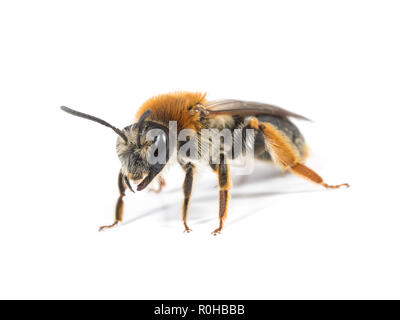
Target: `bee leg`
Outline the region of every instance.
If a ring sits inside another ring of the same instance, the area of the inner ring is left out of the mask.
[[[115,220],[113,224],[105,226],[101,226],[98,231],[101,231],[115,227],[122,222],[123,218],[123,210],[124,206],[123,197],[125,196],[126,186],[124,182],[124,176],[120,171],[118,178],[118,183],[119,191],[120,195],[117,201],[115,211]]]
[[[153,188],[149,190],[150,192],[159,193],[161,192],[163,188],[166,184],[165,179],[161,176],[159,176],[157,180],[158,180],[158,187],[157,189],[153,189]]]
[[[299,153],[293,143],[288,139],[284,133],[277,129],[272,125],[268,123],[259,123],[257,119],[254,118],[250,120],[250,126],[254,128],[259,128],[263,133],[266,138],[265,141],[267,148],[271,155],[275,163],[276,163],[284,170],[288,169],[293,173],[320,185],[326,188],[338,188],[343,186],[350,187],[347,183],[336,185],[327,185],[318,174],[311,169],[301,163],[303,159],[300,159]]]
[[[218,179],[220,191],[219,192],[219,227],[212,232],[212,235],[220,234],[223,228],[224,222],[227,216],[227,210],[229,199],[229,191],[231,183],[230,170],[229,165],[226,163],[224,154],[221,154],[220,159],[220,163],[217,168]]]
[[[296,164],[290,168],[291,172],[302,177],[320,185],[328,189],[337,188],[339,188],[343,186],[350,187],[349,183],[345,183],[337,185],[329,185],[324,182],[322,178],[316,172],[311,169],[300,163]]]
[[[187,233],[191,232],[192,230],[188,227],[187,222],[187,215],[188,207],[192,191],[193,177],[193,171],[194,167],[192,163],[188,163],[184,165],[184,168],[186,172],[185,178],[183,186],[184,199],[182,209],[182,218],[185,229],[184,232]]]

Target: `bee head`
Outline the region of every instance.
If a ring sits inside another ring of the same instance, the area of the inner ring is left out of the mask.
[[[161,172],[168,160],[168,149],[169,145],[168,132],[168,128],[155,122],[146,120],[151,115],[151,111],[147,110],[140,118],[138,122],[132,125],[128,126],[121,130],[100,119],[71,109],[66,107],[61,107],[62,110],[73,115],[97,122],[110,128],[118,134],[117,145],[117,154],[121,162],[121,172],[124,176],[125,183],[133,192],[133,190],[128,180],[132,180],[137,185],[137,190],[140,191],[147,187],[154,178]]]
[[[168,159],[168,128],[155,122],[146,120],[152,112],[148,109],[140,118],[138,122],[125,128],[123,132],[127,139],[127,141],[120,137],[117,140],[117,153],[122,165],[121,172],[130,179],[134,181],[138,186],[139,191],[145,188],[160,172],[164,167]]]

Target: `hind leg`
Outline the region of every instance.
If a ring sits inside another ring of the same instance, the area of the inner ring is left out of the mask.
[[[250,126],[255,129],[259,129],[265,136],[265,143],[273,161],[277,164],[284,170],[289,170],[293,173],[301,177],[309,180],[326,188],[338,188],[342,186],[350,187],[347,183],[336,185],[327,185],[320,176],[315,172],[313,170],[302,164],[302,159],[296,146],[288,139],[286,135],[271,124],[267,123],[259,122],[257,118],[252,118],[250,121]]]
[[[302,164],[298,163],[296,164],[290,168],[291,172],[304,178],[321,185],[326,188],[339,188],[343,186],[349,187],[349,183],[345,183],[337,185],[330,185],[326,184],[320,176],[315,172],[311,169]]]

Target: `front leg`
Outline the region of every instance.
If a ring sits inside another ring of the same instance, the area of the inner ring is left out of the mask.
[[[105,226],[100,227],[98,231],[103,231],[103,230],[112,228],[116,226],[123,221],[123,210],[124,206],[123,197],[125,196],[125,192],[127,187],[124,181],[124,176],[120,171],[118,178],[118,183],[119,191],[120,195],[117,201],[115,211],[115,220],[113,224]]]
[[[184,232],[188,233],[193,230],[188,227],[187,222],[187,214],[190,197],[191,197],[193,180],[193,171],[194,167],[192,163],[188,163],[183,166],[183,167],[186,172],[185,178],[183,186],[184,199],[182,209],[182,218],[184,225],[185,229]]]
[[[226,155],[221,154],[220,163],[217,167],[217,171],[220,191],[219,192],[219,227],[212,232],[213,235],[217,235],[221,232],[223,228],[224,222],[227,216],[227,212],[229,197],[229,190],[231,185],[230,168],[228,164],[226,164]]]

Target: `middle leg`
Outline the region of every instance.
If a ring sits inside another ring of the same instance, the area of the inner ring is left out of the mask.
[[[182,218],[184,225],[185,229],[184,232],[188,233],[192,231],[188,226],[187,223],[187,214],[190,197],[191,197],[193,180],[193,171],[194,167],[192,163],[188,163],[184,165],[184,169],[186,172],[185,178],[183,186],[184,199],[182,209]]]
[[[229,199],[229,190],[231,185],[230,168],[226,161],[226,155],[221,153],[220,158],[220,163],[217,167],[218,180],[220,189],[219,194],[219,227],[212,232],[213,235],[216,235],[222,232],[224,222],[227,216],[227,211]]]

